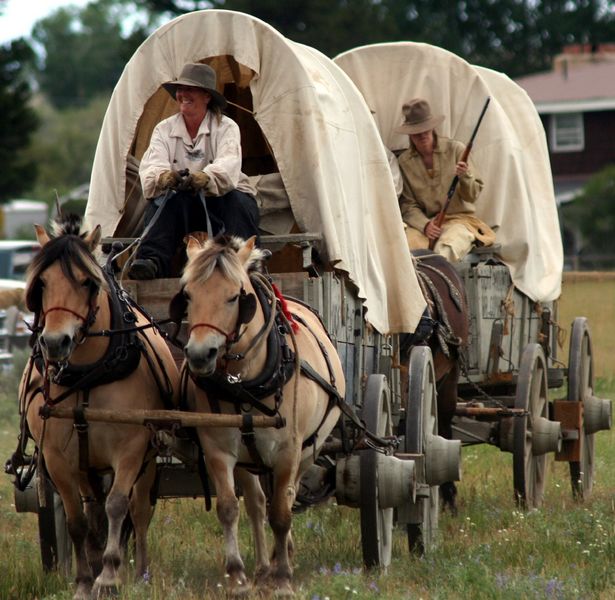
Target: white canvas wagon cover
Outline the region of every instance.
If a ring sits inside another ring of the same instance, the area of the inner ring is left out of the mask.
[[[498,255],[508,266],[515,286],[534,301],[552,301],[560,296],[563,265],[563,253],[545,133],[536,109],[526,92],[506,76],[495,71],[473,66],[450,52],[427,44],[408,42],[399,42],[359,47],[337,56],[333,61],[345,70],[363,94],[374,116],[385,145],[393,151],[408,147],[408,137],[395,133],[393,129],[401,123],[401,105],[411,98],[423,97],[429,100],[433,113],[446,115],[445,122],[436,129],[441,134],[467,143],[487,97],[491,96],[491,102],[474,143],[471,158],[485,185],[476,205],[477,216],[496,229],[496,243],[502,245]]]
[[[322,234],[327,258],[340,269],[348,273],[367,309],[366,318],[380,333],[414,331],[425,305],[405,241],[390,169],[376,126],[360,92],[338,66],[314,49],[290,41],[262,21],[245,14],[230,11],[207,10],[188,13],[159,28],[140,47],[127,64],[109,102],[95,156],[85,220],[91,225],[101,224],[104,236],[114,235],[127,207],[126,199],[131,193],[126,174],[143,155],[154,125],[177,109],[160,85],[177,77],[185,62],[205,61],[217,70],[220,91],[228,81],[250,90],[254,117],[274,157],[299,229]]]

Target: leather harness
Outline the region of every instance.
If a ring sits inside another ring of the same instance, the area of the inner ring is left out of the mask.
[[[299,367],[301,373],[322,387],[329,395],[329,402],[322,420],[315,432],[304,441],[302,447],[305,448],[315,444],[318,433],[334,406],[345,404],[336,387],[334,375],[330,359],[324,346],[307,325],[297,314],[291,316],[310,332],[318,342],[329,372],[329,381],[323,378],[310,364],[303,360],[299,360],[288,344],[286,336],[291,333],[291,327],[276,302],[270,303],[265,293],[265,285],[260,277],[250,277],[266,322],[270,319],[272,309],[276,311],[274,323],[267,338],[267,357],[264,369],[256,378],[246,381],[239,381],[220,370],[207,377],[193,376],[185,363],[182,372],[182,390],[186,385],[188,376],[201,389],[206,392],[212,411],[216,413],[221,413],[220,402],[231,402],[236,413],[245,415],[241,429],[242,439],[253,462],[249,464],[237,464],[253,472],[261,473],[269,472],[256,448],[254,431],[249,411],[255,409],[268,416],[277,416],[283,399],[283,388]],[[273,395],[275,399],[274,407],[270,408],[262,400]]]

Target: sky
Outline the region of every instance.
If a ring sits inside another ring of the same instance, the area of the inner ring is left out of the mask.
[[[72,5],[80,7],[87,5],[90,0],[9,0],[0,4],[0,9],[3,9],[0,15],[0,43],[5,43],[19,37],[28,37],[33,26],[37,21],[47,16],[58,8]]]

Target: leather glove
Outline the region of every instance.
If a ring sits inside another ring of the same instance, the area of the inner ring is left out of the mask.
[[[192,171],[190,175],[190,188],[195,191],[198,191],[206,187],[210,180],[210,176],[206,173],[202,171]]]
[[[171,188],[175,188],[181,181],[181,177],[177,171],[168,170],[161,173],[158,179],[158,188],[161,190],[165,190]]]

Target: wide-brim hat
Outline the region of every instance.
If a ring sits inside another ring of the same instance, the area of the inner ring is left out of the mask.
[[[402,106],[402,111],[404,118],[403,123],[394,130],[396,133],[405,134],[419,134],[434,129],[444,121],[445,115],[433,115],[429,103],[425,100],[420,98],[416,98],[409,101]]]
[[[215,70],[208,65],[201,63],[188,63],[182,69],[179,78],[162,84],[162,85],[175,100],[177,87],[181,85],[196,87],[203,89],[209,93],[222,110],[227,106],[227,102],[224,96],[217,91],[217,79]]]

